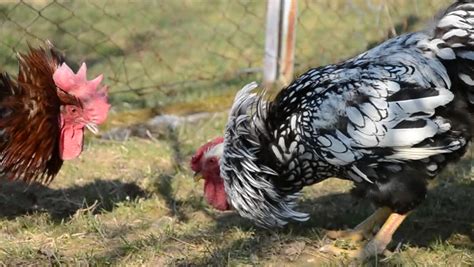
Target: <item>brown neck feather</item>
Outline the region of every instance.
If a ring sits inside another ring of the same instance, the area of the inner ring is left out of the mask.
[[[46,183],[50,182],[58,172],[62,164],[59,154],[59,142],[60,128],[59,121],[61,100],[57,93],[57,89],[52,78],[55,70],[62,61],[61,57],[52,49],[34,49],[30,47],[29,54],[19,54],[19,73],[16,81],[12,79],[6,74],[0,75],[0,174],[10,179],[20,179],[29,182],[36,181]]]

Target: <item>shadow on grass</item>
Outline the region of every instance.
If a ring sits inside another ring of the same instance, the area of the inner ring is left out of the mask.
[[[257,228],[249,221],[239,217],[236,213],[229,213],[213,215],[217,223],[212,227],[200,231],[204,237],[229,233],[230,229],[239,229],[245,232],[255,230],[250,237],[239,239],[224,245],[213,245],[204,256],[176,259],[173,265],[190,266],[198,266],[219,265],[228,263],[229,259],[238,259],[251,264],[253,258],[266,258],[270,256],[275,256],[279,259],[288,259],[286,248],[302,240],[306,246],[312,247],[316,250],[321,244],[325,229],[342,229],[356,225],[370,215],[373,210],[366,201],[355,202],[358,201],[348,194],[332,194],[311,199],[302,202],[299,210],[310,213],[310,221],[303,223],[290,223],[286,228],[270,230]],[[466,181],[452,183],[445,183],[432,189],[426,201],[413,213],[396,233],[388,249],[394,249],[398,243],[407,244],[411,246],[428,248],[442,241],[447,241],[456,248],[474,249],[474,207],[473,203],[474,189],[474,183]],[[193,235],[188,236],[184,235],[178,238],[192,243],[197,237]],[[465,238],[457,242],[452,238],[461,234]],[[328,258],[321,256],[318,260],[327,262]],[[336,258],[329,258],[329,262],[341,260]],[[219,240],[216,240],[215,244],[219,244]]]
[[[170,211],[170,215],[177,218],[180,221],[187,222],[188,218],[181,208],[183,204],[182,201],[177,200],[172,186],[172,181],[173,177],[172,175],[163,173],[159,175],[154,185],[156,193],[161,196],[164,200],[167,206]]]
[[[312,196],[301,201],[299,210],[310,213],[310,220],[303,223],[290,223],[286,228],[269,230],[256,227],[249,221],[232,212],[219,213],[200,205],[201,201],[192,195],[185,200],[176,200],[170,184],[174,175],[160,175],[157,181],[156,192],[164,198],[173,215],[182,223],[201,223],[190,221],[195,219],[190,213],[198,212],[211,219],[213,223],[200,226],[195,230],[182,233],[162,231],[159,235],[144,236],[124,243],[96,257],[107,262],[120,262],[120,260],[149,247],[153,247],[159,250],[161,255],[167,255],[163,261],[172,266],[223,266],[237,262],[257,265],[260,259],[275,259],[282,262],[302,259],[290,254],[303,244],[313,255],[305,254],[305,257],[315,257],[314,264],[338,263],[343,264],[343,259],[318,254],[316,251],[322,243],[325,229],[342,229],[355,226],[372,213],[374,209],[367,201],[355,199],[348,193],[332,193],[341,191],[338,183],[315,186],[307,196]],[[474,245],[474,215],[473,197],[474,193],[474,183],[468,179],[454,179],[461,173],[470,173],[471,159],[466,159],[457,164],[455,174],[451,175],[447,172],[437,180],[437,184],[431,189],[425,202],[419,206],[396,233],[388,249],[394,249],[398,243],[408,244],[412,247],[430,248],[441,241],[446,241],[456,248],[472,249]],[[453,242],[453,236],[461,235],[465,237],[462,242]]]
[[[347,193],[328,194],[317,197],[318,192],[314,191],[314,198],[301,201],[300,210],[310,213],[310,221],[303,223],[290,223],[286,228],[269,230],[256,227],[252,222],[241,217],[234,212],[219,213],[204,209],[200,206],[189,205],[192,201],[174,203],[178,210],[187,211],[191,210],[200,211],[213,219],[215,223],[207,226],[199,227],[199,230],[178,234],[174,233],[144,236],[129,242],[128,241],[96,258],[110,263],[119,262],[121,258],[126,258],[132,253],[138,253],[142,250],[151,247],[155,247],[172,260],[165,263],[174,266],[225,266],[235,261],[248,264],[258,264],[259,259],[277,259],[279,263],[290,262],[298,257],[290,254],[301,244],[313,252],[320,246],[324,235],[324,229],[341,229],[354,226],[367,217],[374,209],[365,201],[358,201]],[[450,244],[458,248],[472,248],[474,244],[474,238],[472,230],[474,223],[474,205],[471,204],[474,193],[474,184],[466,180],[461,181],[445,183],[432,189],[427,199],[408,219],[397,232],[389,248],[393,249],[399,242],[415,247],[429,247],[441,241],[449,240]],[[344,264],[344,259],[321,255],[316,252],[309,256],[315,264],[337,263]],[[464,244],[451,241],[452,236],[458,234],[467,236],[469,240]],[[195,252],[198,246],[200,253],[187,254],[190,249]],[[240,237],[235,237],[236,232],[245,233]],[[232,234],[230,238],[225,237]],[[166,260],[162,259],[164,265]]]
[[[68,218],[79,210],[93,206],[94,212],[99,213],[105,211],[111,211],[118,202],[126,201],[145,196],[145,192],[140,187],[134,183],[126,183],[115,180],[95,180],[95,181],[84,185],[61,189],[54,189],[38,184],[28,185],[22,182],[18,182],[0,181],[0,217],[13,218],[19,216],[36,212],[48,212],[54,221],[60,221]]]
[[[169,142],[172,150],[173,160],[173,164],[174,172],[166,173],[162,173],[157,176],[154,185],[154,191],[162,198],[163,198],[171,214],[170,215],[177,218],[179,221],[188,222],[188,217],[182,208],[184,202],[176,199],[176,193],[172,186],[173,180],[177,173],[178,172],[183,171],[184,167],[187,163],[183,154],[181,150],[182,144],[180,140],[178,135],[177,130],[172,127],[168,127],[167,131],[166,138]]]

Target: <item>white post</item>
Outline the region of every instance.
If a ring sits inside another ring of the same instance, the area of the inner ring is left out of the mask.
[[[265,86],[271,86],[277,82],[281,82],[283,85],[287,85],[293,78],[294,51],[296,32],[297,0],[267,0],[267,18],[265,44],[264,71],[263,79]]]
[[[268,0],[267,4],[266,27],[265,42],[264,69],[263,76],[263,81],[265,86],[272,85],[277,79],[278,69],[279,37],[281,0]]]
[[[295,46],[296,36],[297,4],[297,0],[283,0],[282,15],[282,26],[280,38],[281,45],[280,46],[280,57],[279,62],[280,66],[279,71],[279,79],[284,85],[288,85],[293,79],[294,61]]]

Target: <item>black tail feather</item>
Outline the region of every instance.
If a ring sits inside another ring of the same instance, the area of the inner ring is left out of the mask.
[[[436,48],[434,51],[446,67],[453,84],[452,89],[458,98],[462,98],[462,100],[456,104],[464,106],[464,110],[468,110],[470,113],[474,113],[474,0],[461,0],[454,3],[441,15],[435,24],[433,31],[433,37],[430,41],[431,46]],[[466,102],[465,104],[460,102]]]

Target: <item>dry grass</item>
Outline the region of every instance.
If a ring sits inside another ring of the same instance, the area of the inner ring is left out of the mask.
[[[333,179],[306,189],[300,208],[312,215],[307,223],[294,223],[283,229],[270,231],[258,228],[232,212],[220,213],[210,209],[202,199],[202,185],[193,183],[187,164],[195,146],[220,133],[225,119],[223,114],[195,125],[186,125],[172,132],[164,140],[131,139],[125,142],[119,142],[91,139],[80,159],[68,162],[57,179],[48,187],[37,185],[28,187],[20,183],[3,183],[0,188],[0,262],[11,264],[59,265],[64,264],[117,265],[176,265],[180,266],[221,265],[281,265],[310,266],[315,264],[336,265],[349,263],[344,257],[334,257],[319,253],[318,248],[327,241],[324,236],[324,229],[336,229],[354,226],[373,210],[367,203],[355,201],[348,193],[351,183]],[[474,207],[471,202],[474,191],[472,161],[467,158],[461,163],[450,168],[433,185],[428,198],[403,225],[396,235],[391,247],[396,252],[388,258],[368,260],[367,264],[396,265],[474,265]]]
[[[193,183],[187,163],[194,150],[205,141],[222,133],[226,115],[222,114],[196,124],[185,125],[157,139],[149,140],[132,138],[124,142],[108,141],[89,138],[84,152],[79,159],[66,163],[59,176],[48,186],[1,182],[0,187],[0,265],[141,265],[154,266],[255,265],[292,266],[341,265],[349,263],[344,257],[332,257],[318,252],[318,248],[325,243],[324,230],[352,227],[369,215],[373,209],[366,202],[354,200],[348,193],[351,183],[338,180],[329,180],[304,190],[300,209],[310,213],[312,218],[306,223],[294,223],[283,229],[271,230],[260,229],[232,212],[220,213],[210,209],[202,199],[202,185]],[[104,129],[145,121],[152,115],[165,113],[184,114],[201,111],[219,111],[228,107],[236,90],[249,81],[259,78],[259,74],[242,74],[242,70],[262,66],[263,45],[264,4],[258,1],[209,1],[208,5],[192,1],[158,1],[150,8],[147,2],[113,4],[109,1],[58,1],[47,6],[42,1],[0,2],[0,21],[3,39],[0,44],[1,69],[12,71],[17,67],[12,48],[23,51],[27,40],[37,42],[31,35],[51,40],[74,61],[87,61],[93,74],[104,72],[111,89],[114,108]],[[311,66],[331,63],[361,51],[383,39],[393,27],[399,32],[421,27],[437,9],[448,4],[446,0],[389,0],[387,10],[374,10],[382,0],[325,1],[301,1],[297,35],[296,70],[300,72]],[[474,266],[474,173],[471,156],[459,164],[451,167],[434,183],[427,199],[408,219],[397,233],[390,247],[395,252],[390,257],[367,260],[366,265]],[[38,9],[45,7],[40,16],[27,3]],[[138,94],[130,91],[149,86]],[[92,27],[80,19],[94,23]]]

